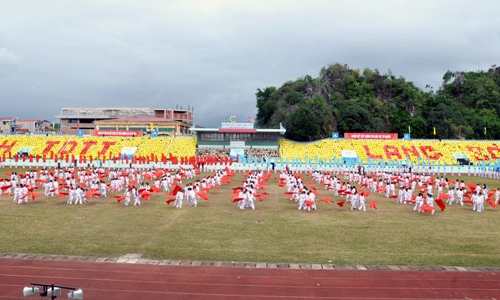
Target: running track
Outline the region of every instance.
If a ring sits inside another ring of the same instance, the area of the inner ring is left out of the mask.
[[[500,299],[500,268],[467,269],[458,267],[430,267],[426,268],[387,266],[357,266],[272,264],[256,263],[219,263],[172,261],[155,261],[140,259],[105,259],[78,257],[24,255],[20,254],[0,254],[0,299],[24,299],[21,290],[32,282],[82,288],[85,299],[119,300],[138,299],[158,300],[171,299],[202,299],[206,300],[219,299],[351,299]],[[63,290],[63,295],[57,299],[66,299],[67,290]],[[26,299],[41,299],[37,294]]]

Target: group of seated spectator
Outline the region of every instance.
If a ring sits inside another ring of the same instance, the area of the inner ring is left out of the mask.
[[[215,156],[219,157],[228,156],[230,155],[230,149],[222,148],[198,148],[196,152],[196,156]]]
[[[261,157],[268,158],[276,158],[280,157],[278,149],[255,148],[247,148],[244,153],[245,157],[251,156],[252,157],[256,157],[260,159]],[[212,156],[221,157],[230,156],[230,148],[198,148],[195,156]]]
[[[256,148],[250,148],[245,150],[245,156],[247,156],[256,157],[260,159],[261,157],[268,158],[276,158],[280,157],[279,151],[276,149]]]

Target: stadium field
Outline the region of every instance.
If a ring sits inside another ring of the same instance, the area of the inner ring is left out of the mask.
[[[111,196],[123,193],[111,193],[107,198],[93,197],[84,205],[66,205],[67,197],[51,197],[40,196],[26,204],[14,204],[12,196],[0,195],[0,252],[9,253],[51,254],[106,257],[117,257],[130,253],[140,253],[144,258],[159,259],[183,259],[207,261],[318,263],[380,265],[459,266],[500,266],[500,241],[498,233],[499,210],[485,203],[485,211],[481,213],[473,212],[471,204],[447,206],[443,212],[436,207],[436,214],[414,212],[411,205],[396,204],[395,200],[378,193],[371,193],[367,200],[378,202],[377,208],[367,208],[366,212],[350,210],[348,206],[340,207],[337,203],[343,199],[324,189],[322,185],[312,182],[308,174],[301,174],[308,186],[315,186],[318,192],[316,199],[329,197],[334,203],[318,202],[318,211],[298,211],[296,203],[287,199],[284,187],[279,186],[278,174],[272,173],[263,189],[269,196],[262,201],[256,201],[256,209],[239,210],[233,202],[233,188],[240,185],[247,173],[235,173],[230,182],[208,192],[209,200],[199,200],[198,208],[190,207],[184,201],[184,208],[178,209],[164,202],[172,197],[163,192],[155,193],[139,207],[126,207]],[[482,177],[454,176],[449,179],[463,179],[466,183],[485,184],[491,189],[498,187],[498,180]],[[201,173],[187,183],[213,174]],[[15,171],[15,169],[0,169],[1,174]]]

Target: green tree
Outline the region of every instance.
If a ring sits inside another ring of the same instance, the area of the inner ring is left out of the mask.
[[[318,123],[314,121],[315,116],[313,111],[309,110],[306,106],[299,106],[298,108],[288,114],[287,114],[284,125],[287,130],[284,137],[294,140],[299,141],[312,141],[314,136],[318,136],[320,131],[320,127]]]
[[[340,130],[341,134],[348,132],[371,132],[370,113],[367,106],[366,102],[355,100],[346,101],[342,107],[340,113],[339,132]]]
[[[381,74],[377,69],[373,70],[366,68],[361,72],[357,69],[350,69],[347,65],[333,64],[322,68],[317,79],[308,75],[293,81],[288,81],[278,88],[272,87],[257,90],[257,124],[264,128],[276,127],[281,121],[287,122],[287,134],[289,138],[296,137],[301,140],[311,140],[329,137],[333,130],[341,133],[357,131],[368,132],[397,132],[400,136],[407,131],[410,125],[413,138],[433,138],[433,128],[436,127],[437,137],[444,138],[457,138],[480,139],[485,137],[483,131],[487,127],[487,138],[494,139],[500,138],[500,132],[498,123],[500,112],[500,68],[494,65],[487,71],[461,72],[447,71],[443,76],[442,86],[434,92],[433,88],[423,91],[403,77],[396,77],[390,71],[386,74]],[[294,117],[302,117],[305,109],[312,113],[311,118],[300,118],[309,132],[307,138],[301,127],[296,128],[301,134],[291,134],[295,123]]]
[[[276,87],[268,87],[263,90],[258,89],[256,95],[257,101],[256,105],[257,109],[256,122],[259,126],[266,126],[269,122],[274,113],[277,108],[278,104],[276,100],[272,96],[276,91]]]

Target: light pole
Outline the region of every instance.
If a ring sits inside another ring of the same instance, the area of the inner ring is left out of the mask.
[[[83,299],[83,292],[81,289],[77,289],[73,287],[62,286],[51,284],[34,283],[30,283],[31,287],[25,287],[23,290],[23,296],[26,297],[36,294],[39,294],[40,297],[50,297],[52,300],[58,298],[56,297],[61,296],[61,289],[67,289],[70,291],[67,295],[67,299]],[[39,289],[42,288],[42,290]]]

